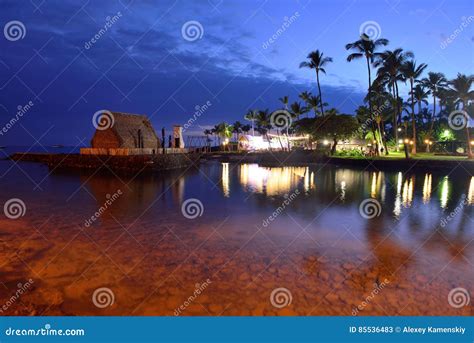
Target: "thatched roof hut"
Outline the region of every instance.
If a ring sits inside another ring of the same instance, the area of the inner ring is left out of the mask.
[[[104,112],[103,116],[112,115],[112,120],[108,120],[110,124],[104,130],[104,127],[98,127],[91,141],[92,148],[109,148],[152,149],[157,149],[161,147],[160,140],[147,116],[143,115],[132,114],[117,112]],[[100,121],[100,116],[98,120]]]

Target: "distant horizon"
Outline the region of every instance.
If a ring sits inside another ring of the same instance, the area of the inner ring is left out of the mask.
[[[449,3],[442,1],[363,1],[349,0],[331,4],[307,2],[280,2],[276,5],[265,2],[245,3],[230,0],[225,6],[209,2],[190,5],[182,1],[164,1],[157,4],[116,3],[112,4],[83,4],[70,1],[23,6],[14,1],[6,1],[0,14],[2,26],[18,20],[24,27],[23,36],[12,39],[1,37],[0,66],[1,70],[0,129],[14,116],[18,108],[32,102],[32,106],[12,128],[0,136],[0,145],[37,144],[88,145],[94,131],[91,120],[94,113],[104,109],[148,115],[157,132],[164,126],[168,132],[173,124],[184,124],[197,109],[207,103],[211,104],[188,131],[188,135],[203,135],[203,130],[223,121],[231,123],[237,120],[244,123],[243,115],[252,108],[274,110],[281,107],[277,99],[288,94],[290,102],[299,101],[298,94],[303,91],[317,92],[313,72],[298,67],[309,52],[318,49],[335,60],[327,68],[327,74],[321,76],[321,86],[329,108],[334,107],[342,113],[351,114],[362,104],[367,87],[366,67],[362,61],[346,62],[345,44],[357,40],[364,25],[390,41],[387,49],[401,48],[414,52],[417,63],[428,63],[427,71],[443,72],[447,78],[454,78],[458,72],[470,74],[474,67],[468,51],[474,56],[474,9],[472,3],[466,0]],[[401,95],[406,97],[408,86],[401,83]]]

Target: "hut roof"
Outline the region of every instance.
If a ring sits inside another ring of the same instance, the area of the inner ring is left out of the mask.
[[[119,147],[136,147],[137,141],[137,134],[140,129],[144,142],[144,147],[156,147],[159,139],[150,121],[146,115],[133,114],[120,112],[109,111],[113,117],[113,125],[108,129],[112,131],[119,141]],[[105,132],[97,130],[93,139],[98,139],[97,144],[92,144],[97,146],[101,145],[101,140],[98,135],[101,135]]]

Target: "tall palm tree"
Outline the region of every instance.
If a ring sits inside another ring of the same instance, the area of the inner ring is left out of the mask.
[[[410,60],[405,62],[402,66],[402,71],[406,79],[408,79],[410,83],[411,107],[412,136],[413,145],[412,146],[412,154],[417,154],[417,141],[416,130],[415,111],[415,107],[414,92],[413,94],[415,80],[419,78],[428,65],[423,63],[417,66],[415,60]]]
[[[417,84],[414,88],[412,94],[413,92],[413,98],[418,107],[418,115],[421,115],[422,110],[422,106],[423,104],[428,105],[428,101],[427,100],[429,95],[429,91],[422,85],[421,84]]]
[[[403,102],[399,100],[399,94],[398,81],[407,81],[403,73],[403,67],[408,60],[414,57],[414,55],[411,51],[404,52],[402,48],[398,48],[392,51],[387,50],[380,54],[374,62],[374,66],[379,68],[377,71],[377,81],[387,85],[390,90],[391,90],[396,101],[396,111],[394,111],[393,120],[393,131],[396,144],[396,150],[399,151],[398,138],[398,124],[401,120],[402,104]]]
[[[257,130],[261,135],[265,136],[269,144],[269,148],[271,151],[271,147],[270,140],[268,135],[268,131],[271,130],[272,126],[271,121],[271,116],[268,109],[264,109],[266,110],[260,110],[257,112],[256,119]]]
[[[212,129],[206,129],[204,130],[204,134],[206,137],[206,145],[210,150],[210,144],[212,141],[209,137],[209,135],[213,135],[213,133]]]
[[[296,119],[297,119],[302,115],[308,112],[308,110],[307,108],[302,106],[301,103],[295,101],[295,102],[291,104],[290,108],[290,112],[292,116]]]
[[[288,111],[289,96],[284,96],[278,99],[283,104],[285,112],[286,111]],[[286,126],[286,131],[285,133],[287,141],[287,147],[288,151],[290,150],[291,146],[290,147],[289,132],[289,125]],[[282,146],[282,150],[283,148],[283,146],[280,139],[279,139]]]
[[[353,60],[364,58],[366,59],[368,74],[368,79],[369,109],[372,116],[372,98],[371,89],[372,85],[371,72],[371,65],[379,54],[376,50],[380,47],[388,45],[389,41],[382,38],[374,40],[370,39],[367,34],[363,33],[360,39],[352,43],[346,44],[345,49],[355,51],[347,57],[347,61],[350,62]],[[377,151],[378,154],[378,148]]]
[[[306,100],[307,108],[308,109],[313,110],[316,118],[318,116],[318,112],[321,113],[318,111],[318,107],[320,103],[320,97],[318,96],[311,96]]]
[[[447,80],[444,75],[445,74],[433,72],[429,72],[427,78],[423,78],[420,82],[421,84],[429,89],[433,99],[433,111],[432,115],[430,119],[430,127],[428,133],[429,139],[432,139],[435,118],[436,116],[436,99],[440,90],[441,89],[447,87]],[[429,152],[429,145],[427,145],[427,152]]]
[[[333,61],[331,57],[324,57],[324,54],[318,50],[309,53],[307,57],[309,61],[305,61],[300,63],[300,68],[304,68],[315,69],[318,89],[320,100],[321,112],[324,117],[324,112],[322,96],[319,77],[319,72],[326,73],[324,66]]]
[[[237,143],[239,140],[239,136],[241,132],[242,134],[242,130],[243,124],[239,122],[241,121],[237,121],[232,125],[233,129],[233,132],[236,136]]]
[[[254,123],[256,120],[256,119],[258,112],[257,110],[250,110],[245,114],[244,119],[251,122],[252,128],[252,135],[254,136],[255,134]]]
[[[455,98],[455,103],[462,104],[462,110],[467,114],[468,101],[474,100],[474,90],[470,90],[474,81],[474,76],[469,76],[462,74],[458,73],[456,78],[449,82],[450,89],[451,89]],[[469,126],[469,118],[465,118],[467,119],[466,128],[466,135],[468,156],[469,160],[473,158],[473,155],[471,145]]]
[[[284,96],[280,98],[279,97],[279,101],[283,104],[285,110],[288,110],[289,97],[288,96]]]

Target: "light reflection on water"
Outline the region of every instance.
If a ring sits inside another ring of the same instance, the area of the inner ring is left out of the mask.
[[[170,315],[190,294],[189,286],[213,277],[208,298],[202,298],[202,305],[189,310],[188,314],[217,314],[224,311],[224,315],[279,314],[268,303],[268,297],[274,287],[290,288],[296,301],[293,308],[297,314],[335,314],[350,315],[353,305],[363,300],[375,281],[388,277],[392,286],[387,288],[375,307],[368,309],[364,314],[417,314],[434,315],[452,313],[443,296],[455,285],[473,284],[474,249],[469,243],[474,237],[472,222],[474,198],[474,176],[448,176],[441,172],[415,173],[371,171],[316,165],[285,167],[266,167],[262,165],[206,162],[197,169],[134,177],[66,172],[53,172],[34,164],[20,164],[35,183],[44,180],[40,190],[18,170],[5,162],[0,164],[1,202],[14,197],[23,199],[27,205],[27,215],[14,223],[0,219],[0,249],[5,244],[10,250],[0,250],[2,283],[14,285],[33,274],[39,290],[46,288],[64,302],[49,308],[47,314],[141,314]],[[112,287],[121,306],[99,313],[90,303],[90,295],[96,287]],[[180,205],[188,198],[198,198],[204,205],[203,215],[193,220],[183,218]],[[359,204],[369,197],[380,202],[382,209],[380,216],[368,221],[359,214]],[[94,214],[107,199],[107,194],[114,194],[119,188],[123,193],[91,227],[84,231],[84,220]],[[298,188],[299,193],[264,230],[261,224]],[[317,306],[320,299],[336,288],[338,296],[329,306]],[[36,307],[40,297],[32,293],[31,298],[25,297],[21,301]],[[457,214],[441,228],[439,223],[456,209]],[[7,251],[16,251],[22,260],[11,258]],[[9,296],[0,289],[0,301]],[[465,195],[467,206],[458,206]]]

